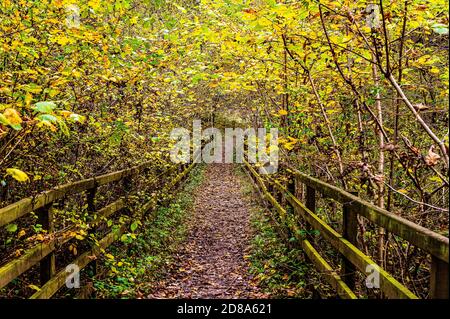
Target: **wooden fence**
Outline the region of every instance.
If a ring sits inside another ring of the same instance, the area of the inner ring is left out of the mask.
[[[52,203],[73,194],[85,193],[88,212],[94,217],[89,226],[89,232],[95,232],[96,227],[106,218],[128,207],[126,197],[122,197],[101,209],[95,208],[95,198],[98,187],[121,181],[121,188],[126,193],[132,189],[131,178],[145,171],[152,165],[150,161],[137,166],[60,186],[33,197],[26,198],[0,209],[0,227],[12,222],[32,212],[37,212],[38,222],[47,231],[46,240],[28,249],[19,257],[0,267],[0,289],[39,263],[41,289],[33,294],[30,298],[50,298],[63,286],[68,275],[64,268],[56,273],[56,257],[55,250],[76,236],[77,230],[75,226],[71,227],[63,232],[56,233],[54,227],[54,220],[52,214]],[[80,270],[84,268],[89,264],[105,249],[118,239],[126,230],[126,224],[106,234],[96,245],[91,245],[91,249],[77,257],[71,264],[76,264]],[[182,165],[172,167],[169,171],[178,168],[180,172],[173,180],[166,183],[163,193],[171,189],[186,177],[195,164],[193,162],[190,166]],[[139,211],[146,212],[151,208],[151,201],[142,207]]]
[[[357,295],[353,292],[355,285],[355,270],[365,273],[369,266],[377,270],[379,274],[380,288],[387,297],[417,299],[415,295],[357,247],[357,216],[361,215],[371,222],[402,238],[431,255],[430,298],[448,298],[448,279],[449,239],[385,210],[379,208],[350,193],[291,168],[286,169],[297,182],[287,188],[267,175],[260,176],[249,163],[245,162],[246,171],[258,187],[261,194],[278,213],[280,220],[285,221],[287,217],[287,211],[276,199],[280,194],[306,224],[319,231],[321,236],[343,256],[341,272],[336,271],[321,255],[306,236],[302,236],[298,225],[290,223],[291,231],[298,240],[305,253],[318,270],[325,274],[325,278],[341,298],[356,299]],[[41,288],[30,298],[50,298],[64,285],[67,275],[65,268],[56,273],[55,258],[55,249],[72,239],[76,233],[75,227],[57,235],[54,231],[54,224],[51,207],[54,202],[70,195],[85,193],[88,210],[95,218],[90,224],[90,231],[95,231],[95,227],[105,218],[111,216],[127,207],[126,198],[122,197],[99,210],[95,205],[95,198],[98,187],[122,180],[122,188],[126,193],[131,190],[131,178],[147,169],[152,163],[148,162],[138,166],[57,187],[33,197],[26,198],[0,209],[0,227],[12,222],[32,212],[37,212],[39,222],[48,233],[48,239],[28,249],[19,257],[0,267],[0,289],[39,263]],[[316,214],[316,193],[320,193],[343,204],[343,230],[341,235]],[[82,269],[92,262],[93,256],[97,256],[125,232],[126,226],[124,225],[109,232],[86,252],[71,262]],[[194,166],[194,163],[186,167],[172,180],[166,184],[165,190],[169,190],[183,180]],[[302,182],[306,187],[306,202],[304,205],[295,195],[295,186]],[[143,206],[142,211],[150,209],[150,203]]]
[[[328,243],[342,255],[343,261],[340,273],[332,268],[330,264],[325,260],[306,237],[301,235],[298,225],[290,223],[289,226],[293,234],[298,240],[305,253],[318,270],[325,274],[325,278],[341,298],[353,299],[357,297],[352,290],[355,286],[355,272],[359,271],[365,274],[369,266],[378,271],[381,291],[389,298],[415,299],[419,298],[386,271],[380,267],[368,256],[358,249],[356,237],[358,230],[357,216],[361,215],[371,222],[402,238],[431,255],[430,298],[448,299],[449,284],[448,279],[449,239],[432,231],[378,207],[354,195],[339,188],[307,175],[289,166],[286,170],[296,182],[291,184],[288,188],[270,177],[270,175],[259,175],[251,165],[245,161],[246,171],[257,187],[265,200],[278,212],[278,216],[281,221],[286,221],[287,210],[276,200],[277,194],[281,195],[299,217],[322,236]],[[316,193],[320,193],[325,197],[331,198],[343,204],[342,235],[336,231],[316,214]],[[305,205],[297,198],[295,188],[301,182],[306,188]]]

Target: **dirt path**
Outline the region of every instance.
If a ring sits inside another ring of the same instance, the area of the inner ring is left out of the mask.
[[[242,196],[239,178],[233,173],[233,164],[216,164],[207,166],[203,183],[199,188],[196,194],[193,216],[190,220],[190,231],[187,239],[175,257],[175,262],[166,279],[161,282],[148,297],[153,298],[261,298],[265,297],[255,285],[249,273],[245,259],[249,243],[251,231],[250,226],[249,205]]]

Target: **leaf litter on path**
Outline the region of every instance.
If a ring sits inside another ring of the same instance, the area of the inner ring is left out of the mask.
[[[249,272],[245,256],[248,256],[251,232],[249,208],[241,193],[241,187],[239,179],[234,173],[232,164],[216,164],[207,166],[205,180],[196,193],[193,215],[189,220],[190,231],[187,239],[174,258],[175,260],[166,276],[152,291],[148,298],[268,298],[257,286],[256,282]]]

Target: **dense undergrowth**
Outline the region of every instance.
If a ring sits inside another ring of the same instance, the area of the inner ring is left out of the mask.
[[[186,222],[192,210],[195,190],[201,183],[203,179],[204,166],[198,166],[192,172],[189,179],[179,192],[168,200],[168,204],[157,208],[144,220],[136,240],[125,248],[121,245],[115,247],[112,251],[114,258],[106,263],[104,278],[93,281],[97,298],[128,298],[145,297],[152,287],[152,283],[162,276],[171,263],[171,256],[176,250],[178,245],[184,240],[187,233]]]
[[[321,292],[323,298],[331,296],[329,287],[321,280],[319,275],[309,263],[293,237],[284,238],[282,234],[285,230],[276,223],[274,219],[276,212],[268,210],[259,199],[259,196],[245,174],[243,172],[241,167],[235,170],[241,178],[243,185],[242,191],[249,201],[253,203],[250,213],[251,217],[252,234],[250,254],[247,257],[250,267],[250,271],[253,275],[261,288],[272,298],[307,298],[318,297]]]
[[[90,294],[84,297],[97,298],[144,298],[152,288],[152,284],[163,276],[172,261],[172,254],[177,251],[177,246],[184,240],[187,233],[186,222],[192,211],[195,190],[203,181],[204,166],[198,166],[192,171],[188,180],[175,195],[166,199],[163,204],[147,214],[136,234],[136,239],[127,245],[120,243],[114,245],[109,249],[110,253],[98,269],[98,275],[93,278],[93,284],[83,285],[90,287]]]

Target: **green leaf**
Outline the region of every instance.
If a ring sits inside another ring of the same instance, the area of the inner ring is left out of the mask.
[[[0,112],[0,124],[6,125],[4,126],[10,125],[10,123],[6,117],[2,114]]]
[[[120,239],[121,241],[125,243],[128,242],[128,235],[127,234],[123,234]]]
[[[133,232],[138,228],[138,224],[136,221],[132,223],[130,227],[131,231]]]
[[[78,122],[83,123],[85,120],[85,116],[80,115],[78,114],[72,113],[71,115],[70,113],[69,119],[70,119],[75,122]]]
[[[10,125],[13,129],[17,131],[22,129],[22,128],[21,124],[10,124]]]
[[[58,121],[57,117],[54,116],[49,114],[43,114],[38,116],[38,119],[42,121],[47,121],[53,123],[59,122]]]
[[[17,224],[9,224],[5,227],[8,232],[12,233],[16,232],[18,228]]]
[[[434,30],[433,31],[441,35],[445,35],[449,33],[449,30],[447,25],[438,23],[433,25],[430,27]]]
[[[68,128],[65,122],[61,121],[58,122],[60,128],[64,135],[69,136],[70,136],[70,133]]]
[[[32,107],[32,109],[40,113],[52,113],[55,108],[57,107],[55,103],[50,101],[46,101],[42,102],[39,102],[35,104],[36,105]]]

